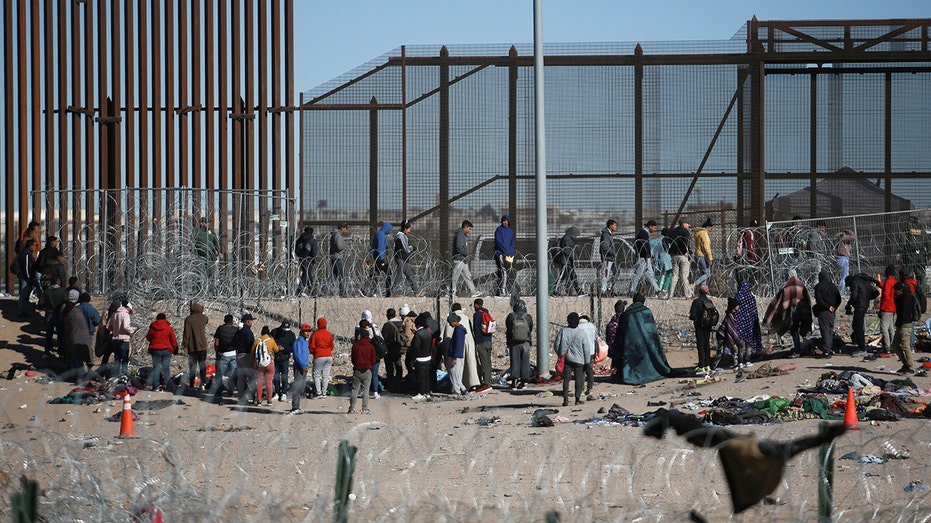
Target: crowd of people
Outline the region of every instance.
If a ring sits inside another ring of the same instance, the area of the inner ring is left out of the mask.
[[[693,322],[698,354],[696,372],[705,373],[730,362],[738,371],[753,366],[752,358],[763,351],[761,325],[792,338],[791,356],[831,357],[838,348],[835,321],[846,292],[846,313],[852,316],[852,343],[860,353],[894,352],[901,361],[900,375],[915,373],[913,324],[927,311],[922,280],[929,246],[924,231],[909,231],[910,243],[898,266],[888,265],[882,282],[865,273],[847,274],[840,282],[823,266],[812,290],[799,273],[798,257],[807,249],[826,249],[823,221],[806,234],[794,234],[795,246],[786,250],[789,260],[785,283],[760,319],[750,282],[741,278],[721,317],[709,295],[710,273],[714,260],[709,233],[715,225],[709,217],[694,233],[686,219],[656,236],[657,222],[649,219],[634,240],[637,261],[628,291],[634,302],[619,301],[602,337],[588,316],[572,312],[555,338],[554,349],[562,361],[558,370],[564,380],[564,403],[568,405],[570,382],[575,381],[575,403],[592,393],[594,362],[610,355],[616,380],[636,384],[677,373],[667,364],[656,326],[640,287],[662,300],[678,296],[692,300],[688,318]],[[325,318],[300,325],[296,336],[287,320],[273,329],[265,325],[255,337],[252,314],[244,313],[237,324],[229,313],[213,334],[214,375],[208,375],[208,317],[202,304],[192,301],[178,340],[166,313],[157,313],[144,336],[152,365],[140,378],[151,391],[169,388],[171,356],[183,351],[187,356],[186,387],[221,404],[231,397],[240,405],[291,401],[291,412],[300,412],[301,398],[328,395],[335,343]],[[369,397],[379,398],[380,391],[407,392],[422,400],[442,388],[458,396],[492,387],[492,338],[498,327],[475,288],[469,269],[468,237],[474,225],[466,219],[453,236],[451,283],[455,291],[461,283],[474,300],[468,313],[456,302],[443,323],[428,312],[415,313],[406,305],[387,309],[381,327],[368,309],[363,311],[351,341],[352,385],[350,412],[354,412],[357,395],[362,397],[361,413],[367,413]],[[76,277],[66,278],[64,258],[57,237],[47,236],[44,249],[38,246],[40,225],[34,222],[22,233],[13,267],[20,278],[19,315],[27,317],[30,294],[38,295],[38,308],[45,312],[45,358],[59,357],[68,377],[79,380],[95,375],[108,377],[128,375],[133,336],[132,305],[126,296],[114,300],[101,317]],[[408,238],[412,224],[403,221],[394,237],[394,271],[388,261],[389,234],[395,226],[385,221],[372,239],[368,290],[375,295],[383,276],[386,295],[395,295],[405,279],[414,295],[423,295],[407,261],[414,249]],[[542,375],[531,367],[532,318],[523,301],[513,294],[504,325],[510,388],[519,389]],[[516,246],[509,215],[503,215],[495,235],[496,295],[506,295]],[[568,292],[581,292],[574,271],[578,227],[569,227],[561,240],[553,261],[560,270],[555,286]],[[599,237],[601,296],[611,296],[617,281],[614,220],[608,220]],[[301,290],[313,291],[313,266],[320,249],[309,226],[295,243],[294,252],[301,261]],[[330,233],[330,267],[342,295],[346,223]],[[202,219],[195,236],[198,255],[207,258],[221,256],[217,237]],[[834,238],[837,273],[848,271],[853,231],[841,230]],[[866,314],[876,305],[882,345],[869,347],[865,338]],[[754,256],[758,240],[741,232],[740,246],[747,260]],[[809,339],[815,319],[819,336]],[[712,357],[712,333],[717,343],[716,355]],[[690,281],[692,267],[697,266],[698,277]],[[668,258],[668,265],[657,264],[657,258]]]

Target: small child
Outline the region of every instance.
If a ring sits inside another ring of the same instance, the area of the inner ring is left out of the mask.
[[[749,360],[749,346],[739,337],[737,327],[736,314],[739,308],[739,304],[734,297],[728,299],[726,314],[717,331],[717,339],[719,347],[723,346],[732,351],[735,356],[736,364],[737,372],[746,367]]]

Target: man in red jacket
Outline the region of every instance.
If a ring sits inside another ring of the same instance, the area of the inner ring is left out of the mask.
[[[350,406],[347,414],[353,414],[357,396],[361,388],[363,393],[361,414],[369,414],[368,403],[369,393],[372,377],[372,370],[376,361],[376,355],[375,348],[370,339],[370,329],[361,328],[359,332],[360,337],[352,346],[350,357],[353,367],[352,388],[350,398]]]
[[[892,343],[895,332],[895,322],[896,308],[894,300],[894,286],[897,282],[896,275],[896,269],[894,265],[888,265],[885,270],[885,278],[882,284],[879,308],[880,326],[883,345],[887,353],[892,351]]]

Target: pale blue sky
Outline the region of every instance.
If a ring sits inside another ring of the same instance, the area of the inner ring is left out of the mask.
[[[533,0],[471,0],[465,1],[433,0],[296,0],[295,5],[295,92],[307,91],[401,45],[428,44],[446,44],[529,43],[533,41]],[[931,3],[926,0],[677,0],[673,1],[583,0],[543,0],[543,38],[546,43],[567,42],[633,42],[729,39],[754,14],[760,20],[787,20],[923,18],[931,16]]]

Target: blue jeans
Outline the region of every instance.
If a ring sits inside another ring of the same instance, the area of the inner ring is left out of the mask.
[[[371,383],[371,391],[373,394],[379,392],[379,381],[378,374],[380,367],[380,361],[376,361],[373,366],[372,372]]]
[[[235,387],[234,377],[237,366],[236,356],[226,356],[218,355],[216,358],[216,368],[214,378],[212,385],[212,390],[215,398],[221,398],[224,390],[223,381],[223,377],[227,378],[227,383],[226,390],[231,394]]]
[[[24,315],[27,313],[26,308],[29,302],[29,297],[34,289],[38,295],[41,296],[41,286],[35,278],[20,278],[20,293],[18,303],[18,311],[20,315]]]
[[[274,394],[276,396],[288,393],[289,387],[289,383],[288,378],[289,374],[288,370],[290,366],[288,360],[279,360],[275,362],[275,370],[273,378]]]
[[[149,352],[152,358],[153,370],[149,377],[148,383],[150,387],[167,386],[170,378],[170,370],[169,366],[172,355],[170,350],[165,349],[161,350],[150,350]]]
[[[54,312],[48,312],[46,316],[45,352],[50,354],[53,350],[53,342],[54,336],[59,327],[59,315]]]
[[[659,292],[660,289],[655,277],[652,266],[652,260],[648,258],[639,257],[636,263],[633,275],[631,281],[630,294],[636,293],[641,279],[645,276],[655,292]]]
[[[118,367],[118,373],[111,373],[111,375],[128,375],[129,350],[130,351],[129,341],[114,340],[111,346],[111,350],[114,356],[115,361],[114,365]]]
[[[846,284],[845,280],[849,275],[849,256],[845,256],[837,255],[836,260],[839,269],[839,273],[838,287],[840,294],[844,293]]]
[[[711,268],[706,257],[698,256],[697,255],[696,259],[700,276],[696,279],[695,284],[697,286],[704,284],[710,279],[711,273]]]

